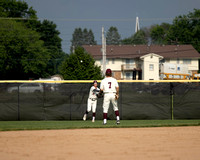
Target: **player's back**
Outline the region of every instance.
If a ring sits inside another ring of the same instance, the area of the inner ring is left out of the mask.
[[[116,79],[112,77],[107,77],[103,79],[101,83],[101,87],[100,88],[104,90],[105,94],[107,92],[116,92],[116,87],[118,87],[118,83]]]

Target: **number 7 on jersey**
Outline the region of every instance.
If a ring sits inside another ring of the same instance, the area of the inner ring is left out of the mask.
[[[108,81],[109,87],[110,88],[111,88],[111,84],[113,83],[109,82]]]

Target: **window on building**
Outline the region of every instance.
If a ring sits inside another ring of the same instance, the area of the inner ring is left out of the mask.
[[[160,60],[160,63],[165,63],[165,59],[161,59],[163,60]]]
[[[180,62],[179,58],[178,60],[177,58],[177,64],[181,63]]]
[[[191,64],[191,59],[183,59],[183,64]]]
[[[106,59],[106,63],[108,66],[109,62],[109,59]]]
[[[131,79],[131,73],[130,72],[126,72],[126,79]]]
[[[126,59],[126,64],[133,64],[134,62],[134,60],[132,59]]]
[[[112,64],[115,64],[115,59],[113,57],[112,62]]]
[[[134,67],[133,66],[134,60],[132,59],[126,59],[125,62],[126,62],[125,66],[126,64],[126,69],[130,69]]]
[[[112,77],[115,77],[115,72],[112,72]]]
[[[102,66],[103,64],[103,60],[101,58],[100,63]],[[109,64],[109,60],[107,58],[106,60],[106,64]]]
[[[154,64],[149,64],[149,71],[154,71]]]

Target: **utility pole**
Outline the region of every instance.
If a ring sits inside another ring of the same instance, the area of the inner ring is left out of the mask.
[[[102,27],[102,56],[103,70],[103,75],[105,75],[106,67],[106,38],[104,36],[104,27]]]
[[[139,23],[139,17],[136,17],[136,21],[135,32],[136,33],[140,30]]]

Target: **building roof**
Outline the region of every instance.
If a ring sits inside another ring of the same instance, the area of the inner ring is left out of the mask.
[[[106,48],[106,58],[138,58],[147,54],[152,53],[157,54],[164,57],[164,58],[168,59],[168,58],[172,59],[181,58],[187,58],[185,59],[192,58],[200,58],[200,54],[194,49],[192,45],[149,45],[151,46],[145,45],[107,45]],[[83,45],[83,48],[90,54],[91,54],[94,59],[101,59],[102,57],[102,46],[100,45]]]
[[[154,56],[159,58],[160,60],[164,58],[164,57],[157,54],[151,53],[144,55],[139,58],[142,59],[143,59],[147,57],[151,57]]]

